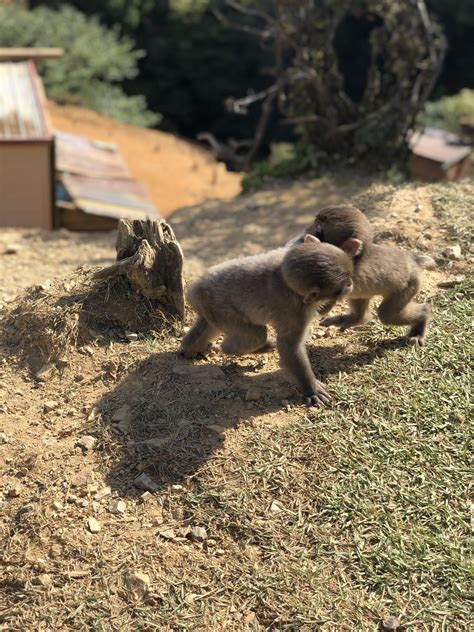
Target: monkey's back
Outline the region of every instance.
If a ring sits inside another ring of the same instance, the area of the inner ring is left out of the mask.
[[[353,278],[354,288],[350,298],[368,298],[375,295],[385,296],[402,290],[409,285],[414,287],[419,284],[420,268],[411,254],[403,249],[392,246],[373,244],[370,248],[361,258],[356,265]]]
[[[215,315],[219,314],[219,318],[231,319],[237,315],[255,324],[269,324],[275,322],[281,309],[301,308],[302,299],[286,287],[282,281],[280,269],[282,261],[288,249],[284,247],[262,254],[230,260],[212,267],[197,281],[189,289],[188,300],[195,309],[203,312],[211,321],[218,321]]]

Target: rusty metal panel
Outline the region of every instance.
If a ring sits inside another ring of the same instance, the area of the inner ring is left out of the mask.
[[[34,63],[30,62],[8,62],[0,63],[0,140],[13,141],[49,140],[51,136],[43,101],[41,84],[37,75]]]
[[[443,130],[432,128],[427,128],[423,131],[417,131],[412,134],[409,140],[409,145],[412,153],[416,156],[430,160],[439,164],[445,172],[453,165],[465,159],[470,153],[471,147],[462,142],[458,137]]]
[[[144,187],[137,181],[132,179],[124,180],[112,180],[64,173],[61,177],[61,181],[76,207],[87,213],[106,217],[143,219],[149,217],[156,219],[158,215]]]
[[[58,171],[100,178],[125,179],[130,179],[130,174],[123,159],[115,146],[97,141],[92,141],[85,137],[70,133],[55,131],[56,167]]]

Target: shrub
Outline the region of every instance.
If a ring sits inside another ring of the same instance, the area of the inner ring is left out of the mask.
[[[146,126],[156,124],[160,116],[147,110],[144,98],[139,96],[128,97],[123,91],[120,83],[137,75],[137,63],[143,52],[135,49],[133,41],[126,37],[120,37],[116,28],[108,29],[101,25],[96,17],[87,17],[73,7],[63,6],[57,10],[41,7],[28,11],[12,6],[0,7],[0,47],[16,46],[33,47],[52,46],[64,48],[65,54],[62,59],[42,61],[38,65],[48,96],[60,102],[81,104],[118,119],[134,124]]]

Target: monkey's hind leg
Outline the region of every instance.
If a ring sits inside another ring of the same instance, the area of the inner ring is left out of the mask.
[[[209,348],[210,344],[220,334],[219,330],[209,323],[203,316],[199,316],[188,333],[183,337],[181,348],[183,353],[186,358],[192,358],[200,354],[205,355]]]
[[[342,332],[348,328],[362,324],[367,321],[367,310],[369,305],[370,299],[349,299],[350,308],[350,312],[342,315],[325,318],[320,321],[320,325],[325,326],[338,326]]]
[[[431,307],[428,303],[419,304],[411,301],[418,289],[411,286],[407,290],[393,294],[385,298],[378,307],[378,312],[381,322],[386,325],[410,325],[407,337],[407,343],[416,346],[423,346],[425,343],[432,311]]]
[[[225,338],[222,344],[222,351],[227,354],[232,355],[240,355],[257,351],[264,351],[266,346],[271,344],[267,339],[267,327],[255,325],[243,322],[234,322],[230,326],[226,324],[225,333]]]

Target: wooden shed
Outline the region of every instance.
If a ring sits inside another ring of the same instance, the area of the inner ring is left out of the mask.
[[[441,129],[427,127],[423,130],[417,130],[409,137],[409,143],[411,154],[409,165],[410,172],[413,177],[428,181],[439,180],[457,181],[469,176],[471,147],[458,137]]]
[[[52,131],[46,110],[44,92],[33,61],[0,61],[0,226],[53,228],[54,208],[54,144]]]

